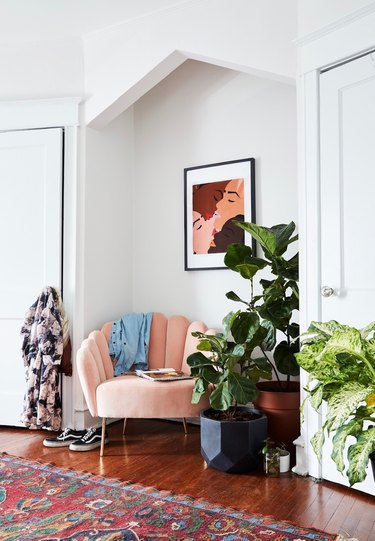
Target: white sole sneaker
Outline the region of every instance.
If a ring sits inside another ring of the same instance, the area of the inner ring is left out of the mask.
[[[69,446],[69,450],[76,451],[87,451],[92,450],[101,446],[101,442],[102,441],[98,440],[91,443],[81,443],[77,442],[75,443],[71,443]],[[104,443],[107,444],[109,440],[107,439],[109,438],[105,438]]]

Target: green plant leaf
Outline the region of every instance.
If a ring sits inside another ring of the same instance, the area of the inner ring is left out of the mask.
[[[283,374],[294,376],[299,376],[299,367],[296,360],[295,355],[298,350],[298,345],[293,343],[289,344],[285,341],[281,341],[277,346],[274,351],[274,358],[278,371]]]
[[[232,243],[227,246],[227,250],[224,259],[224,264],[230,269],[236,272],[238,272],[237,266],[246,262],[252,257],[252,250],[249,246],[242,244],[236,243]]]
[[[240,312],[233,322],[231,330],[234,339],[237,344],[242,344],[246,342],[251,340],[254,336],[259,328],[260,322],[258,314],[254,312]]]
[[[250,378],[252,382],[257,383],[261,380],[271,380],[272,378],[272,370],[270,371],[266,371],[259,369],[255,366],[254,367],[248,368],[245,372],[246,376]]]
[[[349,467],[347,471],[347,475],[350,485],[351,486],[364,480],[366,476],[366,470],[369,460],[369,454],[375,450],[375,431],[373,427],[370,428],[361,433],[356,443],[349,447],[348,452]]]
[[[213,391],[210,395],[210,404],[213,409],[221,411],[225,411],[231,407],[233,403],[233,397],[229,389],[228,381],[224,381],[224,382],[218,385]]]
[[[263,350],[266,351],[272,351],[275,346],[276,342],[276,330],[274,326],[271,321],[263,320],[261,322],[261,327],[267,331],[261,345]]]
[[[235,220],[233,222],[240,227],[250,234],[254,239],[258,241],[261,246],[268,252],[272,255],[275,253],[277,245],[276,235],[271,229],[247,222],[239,222]]]
[[[310,393],[310,401],[313,408],[317,411],[318,411],[322,403],[323,397],[324,385],[323,385],[319,383]]]
[[[212,363],[209,358],[204,355],[203,353],[199,352],[194,352],[187,357],[187,364],[192,368],[197,368],[205,366],[210,366],[213,364]]]
[[[288,224],[279,224],[271,227],[270,231],[275,234],[276,238],[276,245],[277,249],[276,251],[277,255],[283,254],[286,250],[289,244],[297,240],[298,239],[298,235],[291,237],[296,227],[293,221]]]
[[[373,391],[373,387],[365,387],[357,382],[355,380],[344,384],[337,389],[327,400],[328,405],[326,423],[328,432],[334,431],[341,427],[350,417],[353,413],[366,398]]]
[[[230,392],[235,399],[239,404],[246,404],[255,400],[258,394],[258,390],[254,382],[243,376],[235,372],[233,372],[228,374],[228,383]]]
[[[230,300],[237,302],[241,302],[247,305],[248,305],[248,303],[240,298],[237,294],[232,291],[226,293],[226,297]]]
[[[222,321],[224,333],[223,334],[226,340],[227,340],[230,335],[232,326],[234,321],[241,311],[239,310],[235,312],[232,311],[227,314],[223,319]]]
[[[321,462],[322,458],[322,448],[325,440],[323,427],[317,431],[311,439],[310,441],[312,445],[314,451],[319,461]]]
[[[250,280],[253,278],[258,271],[268,265],[269,263],[264,260],[255,258],[252,258],[252,261],[248,263],[245,263],[237,265],[236,270],[240,273],[243,278]]]
[[[358,421],[357,419],[353,419],[353,420],[346,424],[340,427],[336,432],[332,440],[332,449],[331,458],[335,463],[338,471],[343,472],[345,468],[343,453],[345,447],[346,441],[349,436],[356,436],[358,432],[362,430],[363,425],[363,421]]]
[[[194,404],[200,403],[199,402],[203,394],[206,392],[208,385],[203,379],[200,378],[195,381],[195,385],[193,390],[191,403]]]

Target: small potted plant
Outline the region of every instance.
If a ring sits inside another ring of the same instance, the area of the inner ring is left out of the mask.
[[[327,405],[327,413],[321,428],[313,437],[311,441],[314,450],[320,460],[326,435],[332,435],[333,452],[331,456],[338,470],[345,473],[351,486],[364,480],[366,476],[366,467],[375,454],[375,322],[362,329],[356,328],[341,324],[336,321],[322,322],[312,322],[307,332],[302,335],[302,350],[297,355],[297,362],[310,376],[307,388],[307,398],[317,411],[324,400]],[[347,451],[347,462],[345,462],[344,453],[347,444],[350,444]]]
[[[230,313],[223,319],[223,332],[213,335],[197,332],[192,335],[199,338],[198,351],[188,356],[187,361],[196,380],[192,398],[192,403],[198,403],[202,395],[210,388],[210,408],[201,412],[201,453],[208,465],[225,472],[238,473],[254,470],[258,467],[260,460],[260,451],[267,434],[267,418],[263,413],[252,407],[242,406],[256,399],[258,391],[251,375],[253,370],[259,370],[253,360],[245,356],[245,350],[243,345],[237,343],[229,338],[231,324],[234,314]]]

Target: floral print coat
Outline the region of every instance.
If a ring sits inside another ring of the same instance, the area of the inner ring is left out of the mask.
[[[61,401],[59,389],[59,367],[63,353],[63,319],[60,312],[61,299],[59,293],[53,287],[46,287],[26,314],[24,323],[21,330],[22,341],[22,352],[26,374],[26,390],[21,418],[21,422],[27,427],[34,429],[44,428],[48,430],[58,431],[61,427]]]

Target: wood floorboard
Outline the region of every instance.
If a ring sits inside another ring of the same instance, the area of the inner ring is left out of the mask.
[[[52,463],[64,467],[143,484],[208,500],[223,505],[291,521],[305,527],[314,527],[332,533],[345,533],[362,541],[375,541],[375,497],[333,483],[323,482],[297,476],[291,473],[284,474],[279,478],[266,478],[261,470],[244,474],[227,474],[206,466],[200,454],[200,444],[199,427],[190,424],[186,436],[180,423],[156,420],[128,420],[126,436],[122,436],[122,422],[113,423],[108,428],[110,442],[105,448],[105,456],[100,458],[98,449],[86,452],[75,452],[65,448],[47,448],[42,445],[43,438],[55,435],[44,431],[33,431],[22,428],[0,427],[0,450],[16,456]]]

